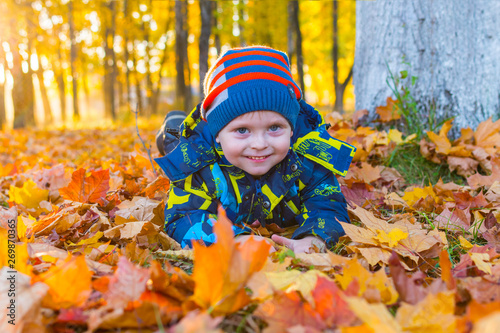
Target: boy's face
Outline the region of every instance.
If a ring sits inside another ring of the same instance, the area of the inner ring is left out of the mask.
[[[287,154],[290,147],[290,138],[293,133],[289,123],[283,116],[276,112],[272,111],[253,111],[242,115],[236,118],[226,125],[217,135],[216,140],[221,146],[225,156],[230,163],[239,168],[254,176],[261,176],[268,172],[271,168],[283,160]]]

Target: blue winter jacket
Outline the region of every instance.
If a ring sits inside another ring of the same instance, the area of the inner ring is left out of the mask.
[[[263,227],[273,230],[281,230],[288,227],[298,226],[291,238],[298,239],[311,235],[322,238],[330,247],[345,233],[338,221],[349,222],[345,198],[341,192],[335,174],[345,176],[355,152],[355,147],[331,137],[328,133],[322,116],[313,107],[300,100],[300,112],[294,129],[289,152],[285,159],[258,179],[229,163],[225,157],[220,146],[214,139],[204,121],[200,118],[200,106],[196,107],[186,119],[181,127],[181,137],[178,146],[168,154],[155,160],[171,181],[168,200],[165,210],[165,229],[168,235],[184,246],[191,246],[193,240],[201,240],[207,245],[216,241],[212,228],[217,216],[217,206],[221,204],[232,222],[235,235],[251,233],[249,225],[258,219]]]

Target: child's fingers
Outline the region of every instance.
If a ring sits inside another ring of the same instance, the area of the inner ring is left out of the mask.
[[[255,221],[250,225],[252,228],[256,228],[260,226],[261,225],[259,221],[257,220]]]
[[[272,235],[271,239],[279,245],[285,246],[289,248],[293,249],[293,240],[277,235]]]

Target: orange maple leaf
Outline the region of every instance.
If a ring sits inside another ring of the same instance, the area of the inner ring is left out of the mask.
[[[71,181],[68,186],[60,189],[59,192],[64,199],[84,203],[97,203],[104,199],[109,188],[109,182],[110,178],[109,173],[109,169],[97,171],[91,171],[91,176],[85,177],[86,170],[81,168],[73,172]]]
[[[93,273],[89,270],[84,256],[75,257],[70,253],[65,260],[52,267],[47,271],[35,277],[34,282],[42,281],[50,287],[46,296],[43,301],[44,305],[53,309],[69,308],[73,306],[81,306],[87,299],[91,292],[92,283],[91,281]]]
[[[384,122],[388,122],[394,120],[400,119],[401,117],[400,113],[398,112],[398,108],[396,104],[395,103],[396,101],[390,97],[387,97],[386,104],[386,106],[380,106],[376,108],[376,112],[380,117],[380,121]]]
[[[219,207],[219,217],[213,228],[216,236],[216,243],[207,247],[198,243],[193,243],[194,255],[194,265],[192,277],[195,282],[194,294],[191,299],[200,307],[206,309],[212,309],[214,315],[233,313],[249,303],[250,299],[245,290],[246,284],[253,273],[261,270],[267,260],[269,251],[271,245],[264,241],[258,241],[251,237],[242,244],[235,242],[231,223],[226,216],[224,210]]]

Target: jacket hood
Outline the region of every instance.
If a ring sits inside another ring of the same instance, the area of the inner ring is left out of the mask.
[[[220,162],[225,165],[230,165],[223,153],[220,145],[215,140],[209,129],[207,123],[201,118],[201,103],[194,108],[181,125],[181,135],[178,146],[165,156],[155,159],[156,163],[160,166],[171,181],[176,181],[184,179],[193,173],[215,162]],[[291,141],[295,152],[325,167],[329,170],[342,176],[346,174],[355,152],[356,147],[331,137],[327,130],[323,119],[316,109],[301,100],[299,113]]]

